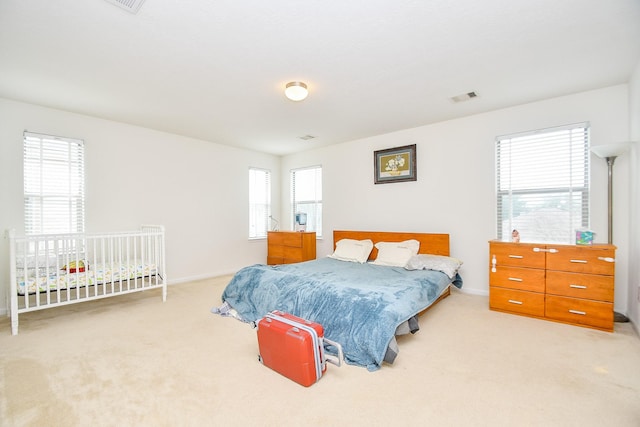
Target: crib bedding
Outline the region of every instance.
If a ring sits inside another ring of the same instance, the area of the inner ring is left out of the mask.
[[[137,279],[150,276],[157,274],[157,267],[155,263],[147,263],[139,261],[135,261],[128,263],[111,263],[91,265],[89,269],[85,271],[68,273],[64,270],[49,270],[48,276],[46,273],[37,277],[28,277],[25,282],[25,277],[19,277],[17,287],[18,295],[33,294],[40,292],[63,290],[67,289],[118,282],[120,281]]]
[[[458,274],[452,279],[442,272],[429,270],[409,271],[403,268],[341,261],[327,257],[301,263],[272,266],[256,265],[243,268],[234,276],[222,294],[222,301],[234,309],[243,321],[255,322],[271,310],[281,310],[324,325],[326,337],[342,345],[346,362],[373,371],[381,367],[390,344],[395,338],[396,328],[435,302],[445,289],[452,284],[458,287],[462,287],[462,280]]]

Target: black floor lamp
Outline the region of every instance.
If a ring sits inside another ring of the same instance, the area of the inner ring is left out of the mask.
[[[592,152],[599,157],[606,160],[608,168],[608,243],[612,245],[613,237],[613,166],[616,158],[621,155],[625,154],[631,147],[632,142],[625,142],[621,143],[594,146],[590,147]],[[620,313],[614,311],[614,322],[627,322],[629,321],[628,317]]]

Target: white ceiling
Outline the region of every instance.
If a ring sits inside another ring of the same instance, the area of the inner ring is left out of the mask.
[[[147,0],[135,15],[103,0],[0,0],[0,97],[17,100],[136,125],[228,145],[243,147],[281,155],[543,99],[627,82],[640,57],[640,0],[268,0]],[[285,83],[296,80],[307,82],[311,95],[302,102],[291,102],[282,95]],[[453,103],[451,97],[475,90],[479,97],[467,102]],[[311,134],[317,138],[306,141],[299,137]]]

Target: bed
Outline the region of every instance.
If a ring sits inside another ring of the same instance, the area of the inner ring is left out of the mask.
[[[417,331],[417,316],[450,294],[450,286],[462,287],[462,280],[457,270],[463,262],[449,256],[449,234],[348,231],[334,231],[334,252],[331,256],[301,263],[271,266],[260,264],[246,267],[237,272],[223,291],[222,298],[223,305],[211,309],[215,313],[234,316],[243,321],[254,323],[271,310],[281,310],[324,325],[326,337],[341,344],[346,362],[373,371],[380,369],[384,362],[393,363],[397,354],[396,334]],[[405,251],[409,246],[414,250],[408,263],[382,262],[391,260],[389,248]],[[352,258],[359,242],[365,242],[363,252]],[[446,269],[434,268],[433,260],[446,263]],[[412,245],[406,242],[419,242],[416,249]],[[348,241],[349,251],[342,250]],[[372,248],[366,251],[370,240]]]
[[[135,231],[94,234],[52,234],[17,236],[14,230],[9,230],[10,250],[10,314],[12,335],[18,334],[19,315],[23,313],[158,288],[162,288],[162,300],[166,302],[167,280],[165,269],[165,249],[164,226],[146,225]]]

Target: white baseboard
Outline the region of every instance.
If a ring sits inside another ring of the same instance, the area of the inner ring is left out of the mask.
[[[236,271],[229,271],[227,272],[222,272],[212,273],[195,276],[182,277],[176,279],[170,278],[168,284],[170,286],[176,284],[185,283],[195,281],[210,279],[219,277],[224,276],[234,275]]]
[[[488,290],[470,289],[465,289],[464,286],[461,290],[456,288],[459,292],[472,295],[483,296],[489,296],[489,292]]]

